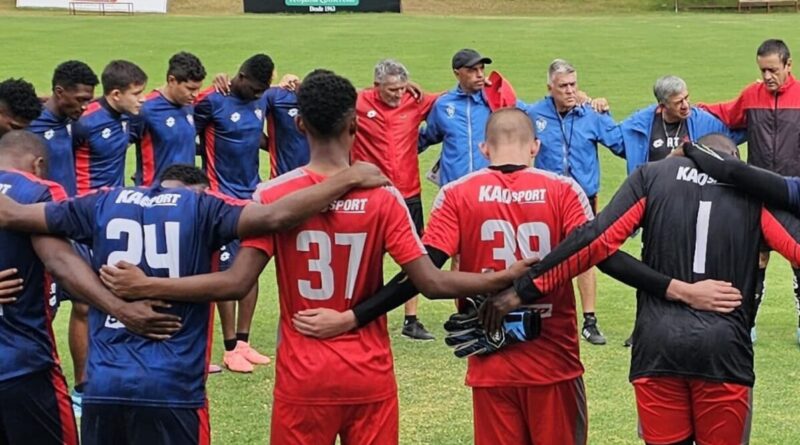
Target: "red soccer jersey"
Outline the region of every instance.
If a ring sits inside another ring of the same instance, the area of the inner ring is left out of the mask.
[[[453,256],[460,253],[460,270],[467,272],[480,272],[488,270],[502,270],[523,257],[544,257],[574,229],[593,217],[587,198],[574,180],[537,169],[529,168],[504,173],[498,169],[486,168],[468,175],[443,187],[434,202],[430,220],[424,235],[424,243]],[[578,377],[584,372],[579,357],[575,302],[572,284],[568,282],[530,306],[541,312],[542,320],[542,336],[532,341],[512,345],[493,354],[469,357],[466,384],[475,387],[522,386],[550,384]]]
[[[358,128],[351,156],[353,160],[365,161],[377,165],[399,190],[405,199],[421,194],[421,186],[419,176],[418,149],[418,132],[420,124],[425,120],[438,95],[425,94],[419,103],[409,91],[404,95],[398,107],[394,108],[388,106],[381,99],[377,87],[361,91],[358,96],[356,107],[358,122]]]
[[[295,330],[291,322],[292,315],[301,310],[322,307],[344,312],[377,291],[383,284],[383,253],[387,251],[400,266],[426,255],[400,193],[392,187],[352,191],[331,204],[329,210],[286,232],[244,242],[243,246],[255,247],[276,258],[280,305],[279,340],[277,351],[275,398],[289,403],[304,404],[355,404],[376,402],[394,396],[397,391],[385,316],[361,328],[333,338],[322,340],[304,336]],[[255,195],[256,201],[270,203],[288,194],[321,182],[324,177],[301,167],[260,185]]]

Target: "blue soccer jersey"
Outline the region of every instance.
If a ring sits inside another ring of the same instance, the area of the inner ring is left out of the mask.
[[[158,186],[151,188],[121,188],[101,191],[66,202],[47,205],[46,216],[50,231],[88,245],[93,249],[93,267],[97,270],[104,264],[114,264],[122,260],[137,265],[149,276],[164,277],[180,277],[206,273],[210,271],[212,253],[236,237],[236,230],[242,207],[216,194],[197,193],[187,188],[165,189]],[[84,402],[179,408],[196,408],[204,406],[208,348],[211,339],[212,313],[210,304],[174,303],[168,311],[181,317],[182,329],[167,341],[154,341],[129,333],[119,321],[95,308],[90,309],[89,319],[90,341]]]
[[[124,185],[124,175],[126,151],[130,141],[130,133],[129,116],[119,113],[112,108],[103,97],[90,104],[78,121],[74,124],[72,129],[74,138],[77,191],[77,196],[83,196],[91,191],[104,187],[118,187]]]
[[[132,118],[131,125],[131,141],[136,144],[136,169],[134,180],[135,185],[151,186],[167,167],[176,164],[194,164],[196,149],[195,143],[196,133],[194,122],[194,109],[193,105],[179,106],[166,99],[160,91],[156,90],[149,94],[141,109],[139,116]]]
[[[250,199],[260,181],[259,172],[259,146],[264,124],[264,98],[250,101],[243,100],[233,95],[225,96],[215,92],[212,87],[201,92],[195,106],[195,122],[201,145],[201,154],[203,158],[203,168],[207,173],[211,189],[239,199]]]
[[[16,302],[0,306],[0,377],[1,381],[47,369],[59,363],[54,336],[51,327],[51,321],[55,311],[56,299],[51,285],[52,281],[47,274],[44,266],[33,249],[29,234],[4,230],[0,230],[0,269],[17,268],[19,277],[24,280],[24,289]],[[0,192],[20,203],[25,204],[62,200],[67,198],[63,188],[54,182],[44,181],[32,175],[16,171],[0,171]]]
[[[75,196],[77,191],[72,132],[72,120],[67,117],[58,117],[52,111],[45,107],[40,116],[29,124],[28,130],[42,137],[48,149],[49,156],[48,169],[48,179],[60,184],[65,190],[68,196]]]
[[[297,97],[295,93],[278,87],[272,87],[265,92],[266,106],[267,132],[269,136],[269,142],[268,147],[270,155],[271,171],[271,177],[275,177],[305,165],[309,163],[309,148],[307,139],[297,128],[294,118],[298,115]]]

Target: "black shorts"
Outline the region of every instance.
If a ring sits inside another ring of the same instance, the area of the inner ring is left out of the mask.
[[[210,428],[207,408],[171,408],[89,403],[85,401],[82,408],[81,439],[83,445],[99,445],[116,444],[139,445],[210,445]]]
[[[78,445],[77,428],[65,379],[59,367],[54,368],[25,375],[0,382],[0,445],[26,445],[30,444],[43,445]]]
[[[424,217],[422,204],[420,195],[418,195],[405,199],[405,203],[407,207],[411,217],[416,229],[418,235],[422,237],[424,226]]]

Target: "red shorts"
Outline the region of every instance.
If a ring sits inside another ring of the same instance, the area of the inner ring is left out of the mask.
[[[693,378],[665,377],[652,377],[633,380],[639,418],[640,437],[650,444],[668,444],[678,442],[693,437],[697,445],[718,445],[745,444],[749,442],[752,409],[752,388],[738,384],[712,382]]]
[[[298,405],[275,400],[273,406],[270,444],[275,445],[333,445],[338,434],[342,445],[397,445],[399,426],[398,401],[396,395],[388,400],[373,403],[337,405]]]
[[[546,444],[583,445],[587,443],[587,409],[584,384],[581,377],[546,386],[473,388],[473,404],[475,445],[519,445]]]

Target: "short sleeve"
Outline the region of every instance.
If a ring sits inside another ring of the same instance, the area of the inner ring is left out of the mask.
[[[237,232],[239,219],[247,201],[227,199],[219,194],[206,192],[199,196],[199,209],[198,207],[200,226],[203,234],[210,242],[211,249],[216,249],[234,240],[238,237]]]
[[[440,190],[434,201],[431,214],[423,236],[423,244],[437,249],[442,251],[451,257],[455,256],[460,250],[460,233],[456,199],[452,191],[452,187],[446,187]]]
[[[274,247],[275,245],[274,236],[270,234],[270,235],[261,236],[261,237],[248,238],[242,241],[241,246],[253,248],[261,251],[269,257],[272,257],[274,253]]]
[[[97,192],[81,197],[63,201],[48,203],[45,208],[45,216],[49,233],[69,238],[81,243],[87,244],[91,242],[95,233],[96,208],[100,199],[105,196],[106,192]]]
[[[382,220],[387,222],[385,230],[385,248],[397,264],[401,266],[417,259],[426,254],[425,249],[416,232],[414,224],[401,195],[394,187],[386,187],[382,190],[388,191],[390,195],[384,208],[384,214],[380,216]]]

